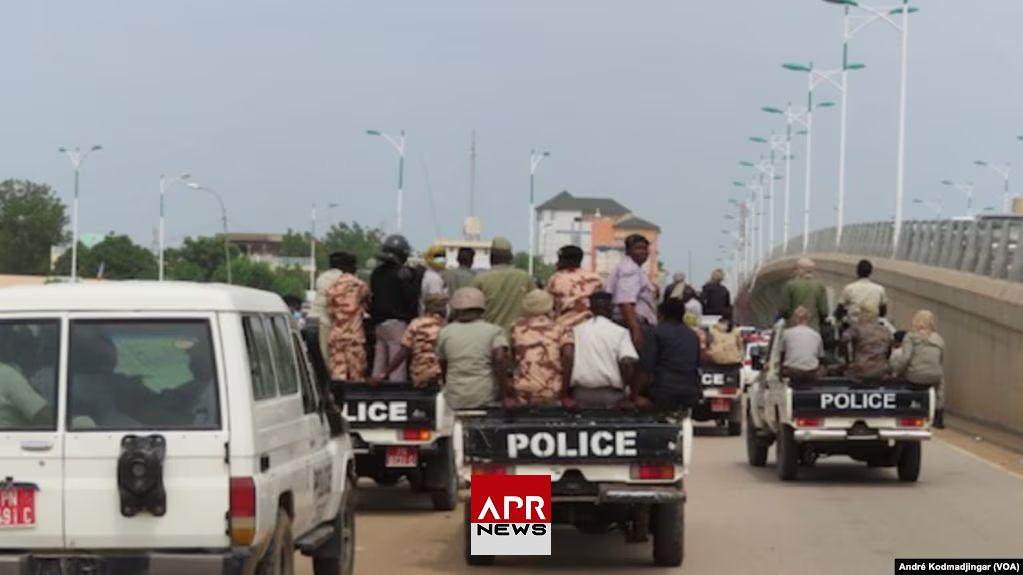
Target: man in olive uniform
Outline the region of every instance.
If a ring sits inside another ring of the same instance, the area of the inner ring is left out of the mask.
[[[481,272],[474,278],[472,286],[478,289],[484,294],[486,307],[483,319],[504,329],[506,334],[510,333],[511,325],[521,316],[523,299],[533,287],[532,280],[526,272],[512,266],[513,256],[512,244],[505,238],[495,238],[492,243],[491,252],[491,269]]]
[[[796,277],[788,281],[783,288],[781,314],[788,322],[789,327],[793,326],[792,314],[797,307],[804,307],[809,313],[808,326],[816,331],[820,332],[822,326],[828,315],[827,297],[825,285],[814,277],[815,264],[811,259],[803,257],[798,260],[796,270]]]

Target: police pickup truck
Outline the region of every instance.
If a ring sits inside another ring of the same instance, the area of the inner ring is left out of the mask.
[[[714,421],[719,425],[725,427],[729,436],[738,436],[741,432],[741,365],[729,366],[719,366],[710,365],[701,367],[700,374],[703,397],[693,409],[693,419],[697,421]]]
[[[684,507],[686,500],[684,480],[689,460],[692,434],[691,422],[661,415],[598,410],[569,412],[554,407],[524,409],[512,411],[491,410],[479,417],[462,419],[465,465],[472,467],[473,478],[482,475],[547,475],[551,477],[551,523],[572,524],[585,533],[604,533],[613,528],[622,529],[628,542],[645,542],[652,535],[654,564],[662,566],[679,566],[684,557]],[[472,555],[470,549],[471,517],[467,501],[465,521],[465,557],[470,565],[492,564],[495,556]]]
[[[800,466],[812,466],[820,456],[845,455],[874,467],[896,467],[900,481],[913,482],[918,479],[921,463],[921,442],[931,438],[930,425],[933,417],[934,391],[895,382],[867,382],[845,377],[825,377],[805,382],[796,382],[780,376],[781,352],[778,343],[782,329],[776,329],[759,379],[746,392],[746,442],[748,461],[753,466],[765,466],[769,447],[776,442],[777,474],[782,481],[796,479]]]
[[[403,383],[385,383],[378,385],[348,382],[334,382],[337,396],[350,429],[356,454],[356,472],[361,477],[369,477],[381,485],[394,485],[404,476],[415,491],[430,493],[435,510],[452,510],[457,506],[458,475],[453,442],[454,414],[446,405],[438,386],[419,388]]]

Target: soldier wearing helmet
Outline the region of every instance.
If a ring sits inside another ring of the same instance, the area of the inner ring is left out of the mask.
[[[503,329],[482,319],[487,305],[482,291],[472,287],[456,290],[449,303],[452,313],[451,322],[439,332],[437,344],[437,353],[444,382],[444,392],[446,403],[454,409],[472,409],[481,408],[493,403],[500,396],[508,406],[514,404],[514,393],[509,380],[509,343]]]
[[[411,249],[407,239],[400,235],[391,235],[384,240],[379,257],[380,262],[370,275],[370,287],[372,295],[370,313],[376,339],[374,350],[373,373],[375,377],[386,376],[387,368],[402,350],[401,340],[408,325],[418,314],[420,285],[414,271],[406,265]],[[407,377],[406,365],[402,364],[389,375],[389,381],[405,381]]]

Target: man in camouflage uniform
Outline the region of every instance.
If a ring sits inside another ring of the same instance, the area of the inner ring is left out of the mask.
[[[338,268],[342,273],[326,292],[327,309],[331,324],[330,330],[328,366],[332,380],[359,381],[365,377],[367,368],[366,341],[363,322],[369,296],[368,286],[355,275],[356,267],[356,258],[353,254],[343,253],[338,259]]]
[[[401,344],[402,348],[387,368],[387,373],[374,375],[373,382],[379,384],[385,380],[411,357],[409,372],[413,384],[417,387],[425,387],[439,381],[441,373],[440,365],[436,350],[439,333],[444,326],[448,303],[448,297],[444,293],[428,295],[425,299],[423,314],[412,321],[402,337]]]
[[[560,403],[562,393],[564,368],[563,361],[572,356],[571,332],[567,331],[550,316],[555,302],[550,294],[541,290],[535,290],[526,295],[523,301],[523,316],[515,322],[512,328],[511,346],[517,363],[513,384],[516,398],[520,404],[547,405]]]
[[[577,246],[569,245],[561,248],[558,253],[557,272],[548,280],[547,291],[554,297],[554,309],[558,324],[569,332],[581,323],[592,317],[589,305],[589,295],[602,289],[603,283],[600,277],[595,273],[582,270],[583,251]]]
[[[879,321],[877,308],[870,305],[860,306],[858,313],[858,322],[843,333],[841,341],[846,354],[848,365],[845,375],[862,379],[879,379],[886,375],[889,367],[888,357],[892,342],[892,335]],[[851,358],[849,354],[850,346],[852,349]]]

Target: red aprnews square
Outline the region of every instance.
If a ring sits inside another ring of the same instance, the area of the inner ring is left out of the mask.
[[[551,555],[551,478],[547,475],[474,475],[471,480],[470,497],[470,554],[475,555]]]

